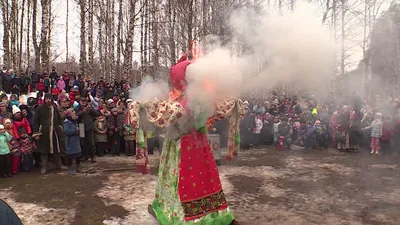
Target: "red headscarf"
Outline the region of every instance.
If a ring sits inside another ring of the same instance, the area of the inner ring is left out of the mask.
[[[172,86],[179,91],[184,91],[186,87],[187,84],[186,79],[186,71],[187,67],[191,62],[190,60],[186,60],[176,64],[173,66],[172,67],[170,71],[170,78]]]

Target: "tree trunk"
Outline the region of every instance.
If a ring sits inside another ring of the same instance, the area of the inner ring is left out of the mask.
[[[151,47],[153,51],[152,58],[154,70],[153,72],[157,71],[159,66],[159,55],[158,36],[158,20],[157,15],[158,9],[156,8],[157,4],[156,5],[156,0],[152,0],[152,20],[153,18],[152,25],[152,43]]]
[[[52,18],[52,0],[49,0],[48,4],[49,4],[49,13],[48,19],[49,17],[48,24],[48,37],[47,41],[48,45],[47,47],[48,55],[48,61],[46,70],[50,72],[50,68],[51,52],[51,45],[52,23],[53,19]]]
[[[48,41],[49,21],[49,0],[41,0],[42,12],[42,20],[41,39],[40,45],[41,47],[41,54],[42,72],[47,72],[45,73],[49,74],[48,67],[49,69],[49,64],[48,45]]]
[[[194,6],[193,8],[194,0],[189,0],[188,10],[187,27],[187,46],[190,48],[191,44],[191,43],[193,40],[193,20],[194,12],[193,14]],[[190,50],[192,49],[188,49]]]
[[[101,2],[98,3],[99,13],[98,11],[99,15],[97,16],[98,26],[98,36],[99,52],[100,70],[100,76],[103,77],[104,77],[104,55],[103,42],[104,44],[103,35],[103,23],[104,21],[102,15],[102,10],[101,10],[103,5],[99,5],[103,3]]]
[[[345,4],[345,0],[342,0],[341,9],[342,16],[341,21],[341,37],[342,35],[341,42],[341,66],[340,64],[341,72],[342,77],[345,73],[345,35],[345,15],[346,11]]]
[[[129,13],[129,27],[126,42],[125,48],[123,56],[124,56],[123,73],[122,79],[126,80],[130,80],[130,75],[133,74],[132,61],[133,45],[134,35],[135,21],[136,17],[135,16],[136,4],[136,0],[130,0]]]
[[[80,33],[80,58],[79,63],[80,61],[80,67],[81,73],[83,76],[87,72],[86,69],[86,0],[80,0],[80,18],[81,22]]]
[[[35,70],[38,72],[42,71],[41,70],[41,62],[40,58],[41,54],[41,46],[40,42],[38,45],[37,36],[37,6],[38,0],[33,0],[32,22],[32,38],[35,54]]]
[[[122,9],[123,0],[119,0],[119,13],[118,18],[117,37],[117,51],[116,70],[116,75],[117,79],[121,80],[121,73],[120,69],[121,65],[121,56],[122,38],[122,31],[123,15],[123,11],[122,13],[123,7]]]
[[[69,37],[68,39],[69,31],[69,0],[66,0],[67,7],[66,12],[66,67],[68,71],[69,68]]]
[[[333,28],[332,29],[333,33],[333,37],[336,43],[337,39],[337,1],[339,0],[331,0],[333,1],[332,4],[332,24]]]
[[[12,28],[11,30],[11,34],[12,54],[12,67],[15,71],[17,67],[18,55],[18,32],[19,34],[18,25],[19,27],[18,20],[18,0],[12,0],[11,14],[11,18],[12,23],[10,27]]]
[[[110,49],[110,57],[111,67],[110,65],[111,71],[111,77],[115,79],[115,64],[116,66],[115,57],[115,0],[112,0],[111,13],[111,23],[110,30],[111,39],[110,44],[111,42]]]
[[[363,37],[363,47],[362,45],[363,53],[363,60],[362,67],[363,65],[362,74],[362,92],[363,96],[364,96],[366,88],[365,87],[367,72],[367,66],[369,58],[368,60],[367,57],[367,24],[368,16],[367,18],[368,12],[367,14],[368,6],[367,0],[365,0],[364,5],[364,18]]]
[[[146,74],[148,74],[148,60],[147,56],[148,50],[148,14],[149,9],[148,4],[148,0],[144,0],[144,5],[145,3],[144,10],[144,41],[143,39],[144,47],[143,45],[144,50],[143,54],[144,60],[144,65],[146,69]]]
[[[10,45],[10,35],[9,24],[10,24],[8,12],[8,6],[4,0],[0,2],[2,3],[1,4],[3,21],[3,51],[4,53],[3,58],[3,64],[9,68],[11,67]]]
[[[145,62],[144,55],[144,11],[146,10],[143,10],[141,11],[141,15],[140,30],[141,28],[140,35],[140,50],[141,54],[140,58],[141,62],[141,71],[143,74],[144,62]],[[145,1],[147,0],[142,0],[142,4],[145,4]],[[145,5],[144,8],[145,9]]]
[[[207,17],[208,13],[207,6],[207,0],[203,0],[202,3],[202,21],[203,25],[202,32],[202,39],[204,40],[207,34]]]
[[[89,45],[89,75],[88,73],[89,79],[94,80],[94,39],[93,41],[94,33],[94,23],[93,19],[94,15],[94,9],[93,11],[94,6],[93,1],[95,0],[89,0],[89,33],[88,37]]]
[[[324,12],[322,20],[322,24],[324,25],[327,19],[329,11],[330,11],[330,0],[326,0],[326,10]]]
[[[27,56],[27,71],[29,74],[30,68],[30,33],[31,15],[31,1],[29,0],[27,2],[27,31],[26,36],[27,42],[26,46]]]
[[[22,5],[22,10],[20,22],[20,35],[19,52],[19,61],[18,59],[19,71],[23,70],[22,69],[22,50],[23,36],[24,18],[25,2],[25,0],[23,0]]]
[[[171,65],[175,64],[176,62],[176,47],[175,38],[176,20],[176,16],[173,7],[173,0],[168,0],[168,9],[167,11],[168,19],[171,21],[169,26],[169,40],[170,60]]]

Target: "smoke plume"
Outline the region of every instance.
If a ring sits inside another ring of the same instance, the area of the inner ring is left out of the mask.
[[[186,74],[186,79],[188,84],[186,92],[190,109],[195,111],[200,109],[207,116],[211,116],[215,109],[215,103],[224,98],[257,93],[267,89],[272,90],[284,83],[288,85],[292,90],[299,89],[308,89],[314,93],[326,93],[328,89],[327,83],[333,75],[336,67],[336,53],[337,47],[331,37],[330,30],[325,27],[318,18],[312,4],[299,2],[295,11],[281,15],[277,12],[271,12],[265,15],[255,15],[250,11],[237,11],[231,16],[230,27],[232,34],[231,43],[222,46],[215,36],[209,37],[202,47],[202,55],[193,63],[189,65]],[[160,99],[167,98],[168,88],[165,82],[159,83],[146,80],[141,86],[135,90],[133,96],[134,100],[151,100],[155,97]]]

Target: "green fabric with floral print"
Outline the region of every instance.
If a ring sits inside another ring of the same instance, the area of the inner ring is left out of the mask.
[[[184,220],[184,211],[179,198],[178,189],[178,182],[181,145],[180,139],[176,140],[165,140],[163,146],[156,189],[156,197],[152,203],[152,207],[159,222],[163,225],[191,225],[189,224],[198,225],[229,225],[234,218],[229,209],[222,210],[208,214],[198,219],[186,222]]]

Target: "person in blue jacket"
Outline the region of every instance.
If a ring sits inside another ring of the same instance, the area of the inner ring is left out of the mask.
[[[77,121],[78,121],[78,117],[76,114],[74,109],[68,109],[65,113],[64,128],[65,138],[66,150],[68,170],[68,174],[73,175],[80,172],[80,168],[81,148],[80,142],[79,129]],[[76,163],[76,169],[74,170],[72,169],[72,165],[74,159]]]

